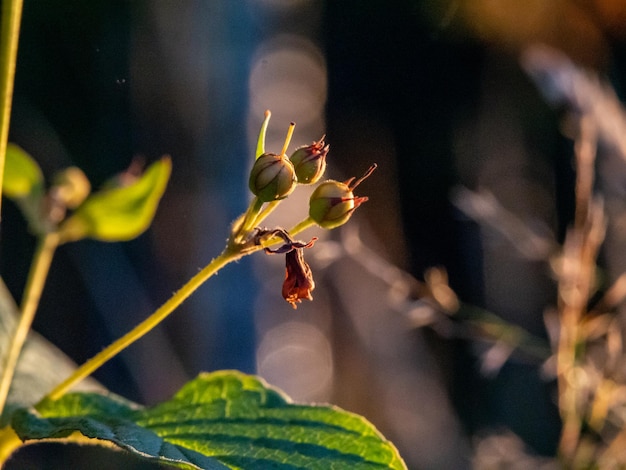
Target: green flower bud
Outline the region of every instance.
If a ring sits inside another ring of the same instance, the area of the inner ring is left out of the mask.
[[[366,197],[355,197],[353,193],[354,189],[374,171],[377,165],[373,164],[363,176],[357,180],[352,178],[344,182],[339,182],[332,180],[327,181],[320,184],[311,195],[309,205],[309,215],[320,227],[328,229],[335,228],[347,222],[356,208],[369,199]]]
[[[314,184],[321,178],[325,171],[326,167],[326,157],[330,147],[324,143],[324,135],[319,141],[307,146],[303,146],[295,150],[290,159],[294,166],[298,182],[302,184]]]
[[[46,196],[42,210],[45,215],[46,222],[52,227],[56,225],[66,217],[67,209],[75,209],[82,204],[88,196],[91,190],[91,186],[86,176],[83,171],[76,167],[69,167],[55,175],[52,185]]]
[[[263,202],[269,202],[285,198],[295,189],[296,183],[296,177],[294,167],[286,155],[278,155],[269,153],[265,153],[256,159],[250,174],[249,183],[250,190]]]
[[[83,171],[76,167],[69,167],[55,175],[51,191],[56,201],[69,209],[74,209],[80,205],[87,197],[92,189],[89,181]]]
[[[287,197],[296,188],[296,173],[291,162],[289,160],[286,155],[276,155],[272,153],[265,153],[254,161],[248,184],[250,191],[262,201],[267,202],[276,201]]]

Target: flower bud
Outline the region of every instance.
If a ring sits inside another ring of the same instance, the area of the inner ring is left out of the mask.
[[[250,174],[249,183],[250,190],[263,202],[269,202],[285,198],[295,189],[296,183],[296,178],[294,166],[285,155],[277,155],[269,153],[265,153],[256,159]]]
[[[354,197],[353,190],[374,171],[377,165],[373,165],[360,179],[351,178],[345,182],[339,182],[332,180],[321,183],[315,190],[310,197],[309,216],[320,226],[327,229],[335,228],[347,222],[356,208],[362,203],[367,201],[368,197]]]
[[[319,141],[307,146],[303,146],[299,148],[291,155],[290,160],[294,166],[298,182],[302,184],[314,184],[321,178],[325,171],[326,167],[326,157],[330,147],[324,143],[324,135]]]
[[[83,171],[76,167],[69,167],[56,175],[53,181],[51,192],[58,203],[69,209],[74,209],[80,205],[87,197],[92,189],[89,181]]]

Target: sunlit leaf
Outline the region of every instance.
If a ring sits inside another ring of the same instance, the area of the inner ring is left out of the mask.
[[[257,377],[233,371],[224,371],[201,375],[187,384],[169,401],[150,408],[142,408],[116,397],[89,393],[71,393],[54,402],[46,402],[36,410],[24,409],[15,414],[13,425],[21,439],[42,439],[66,437],[77,431],[90,438],[111,442],[144,458],[191,469],[213,469],[224,468],[239,469],[262,468],[301,469],[401,469],[405,466],[393,445],[384,439],[374,427],[363,418],[331,406],[309,406],[293,404],[279,391],[268,386]]]
[[[3,179],[3,194],[10,198],[25,198],[37,194],[42,194],[44,183],[42,171],[37,163],[30,155],[17,145],[9,143],[7,147]]]
[[[136,237],[146,230],[153,220],[158,204],[167,184],[171,171],[171,160],[167,156],[148,167],[142,176],[129,185],[105,189],[91,195],[87,199],[60,227],[60,232],[63,242],[78,240],[84,238],[91,238],[103,241],[125,241]]]

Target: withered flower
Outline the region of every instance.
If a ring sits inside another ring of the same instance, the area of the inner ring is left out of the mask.
[[[286,256],[286,274],[282,289],[282,294],[285,300],[291,304],[294,309],[298,308],[296,303],[300,303],[302,299],[313,300],[311,293],[314,289],[315,285],[310,267],[304,259],[303,250],[312,246],[317,239],[316,237],[307,243],[292,240],[287,231],[283,229],[269,230],[271,231],[264,230],[260,231],[257,239],[265,235],[279,236],[286,242],[282,246],[274,250],[265,247],[266,254],[280,254],[284,253]]]
[[[301,299],[313,300],[311,293],[315,287],[315,285],[310,267],[304,259],[302,248],[295,248],[286,253],[286,275],[282,289],[282,294],[285,300],[291,304],[294,309],[298,308],[296,302],[301,302]]]

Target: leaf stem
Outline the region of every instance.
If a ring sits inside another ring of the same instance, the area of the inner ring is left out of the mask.
[[[64,394],[73,386],[90,375],[102,365],[130,345],[148,333],[170,314],[199,287],[209,278],[227,264],[244,256],[241,252],[227,249],[215,258],[204,268],[194,276],[166,302],[150,316],[126,334],[111,344],[95,356],[76,369],[73,374],[51,391],[42,401],[47,399],[56,400]]]
[[[0,191],[3,179],[4,167],[9,131],[9,126],[12,106],[12,102],[19,35],[23,4],[23,0],[2,0],[2,6],[0,32],[0,145]]]
[[[39,239],[38,245],[35,253],[26,284],[21,309],[21,314],[4,362],[0,382],[0,415],[4,409],[21,351],[26,340],[36,313],[55,250],[59,244],[60,238],[58,232],[50,232]]]

